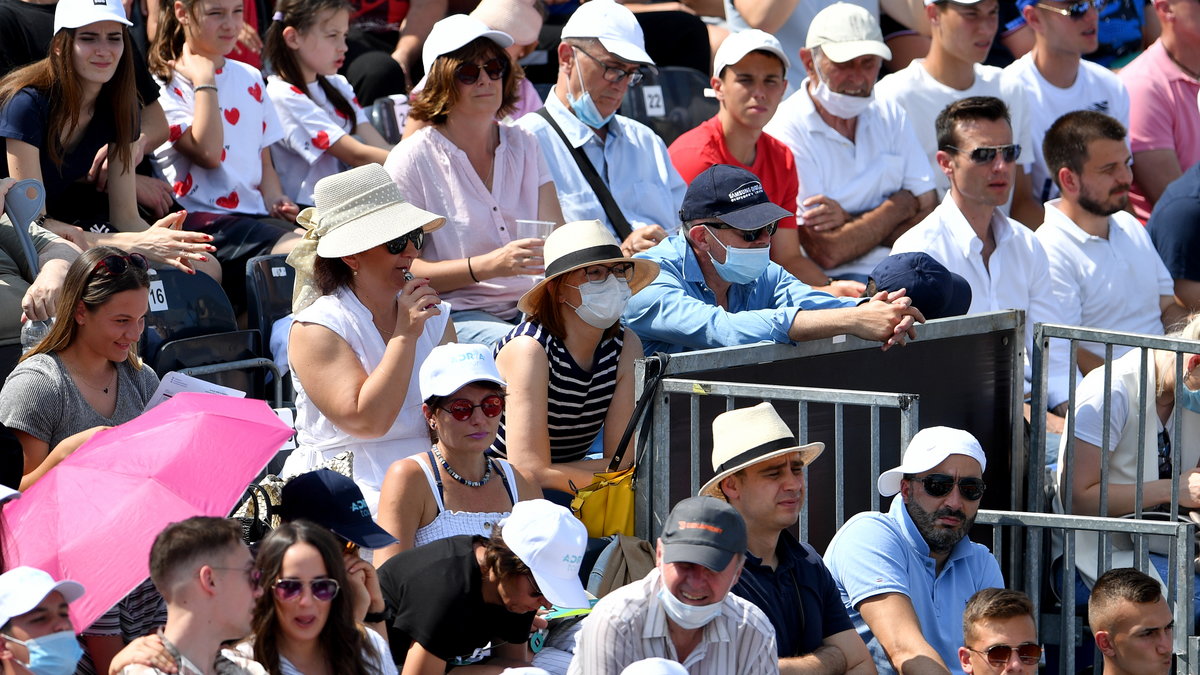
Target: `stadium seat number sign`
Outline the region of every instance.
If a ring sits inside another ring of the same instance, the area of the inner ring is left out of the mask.
[[[661,85],[647,85],[642,88],[644,102],[646,110],[646,114],[651,117],[666,117],[666,108]]]
[[[162,280],[156,280],[150,282],[149,293],[149,304],[151,312],[167,310],[168,304]]]

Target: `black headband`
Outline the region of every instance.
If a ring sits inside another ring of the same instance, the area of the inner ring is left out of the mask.
[[[796,446],[795,438],[785,437],[762,444],[743,452],[721,464],[717,469],[716,473],[720,474],[730,469],[741,465],[756,459],[761,456],[779,450]]]
[[[612,244],[607,244],[577,250],[562,256],[550,263],[545,270],[545,277],[549,278],[576,267],[605,260],[620,259],[625,257],[619,246]]]

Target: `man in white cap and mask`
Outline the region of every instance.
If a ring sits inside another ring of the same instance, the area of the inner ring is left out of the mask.
[[[0,575],[0,637],[3,641],[3,650],[10,653],[20,667],[16,673],[30,672],[36,675],[68,675],[74,671],[83,654],[68,613],[68,604],[83,596],[84,586],[72,580],[55,581],[47,572],[32,567],[20,566]]]
[[[903,107],[875,99],[874,90],[884,59],[892,58],[875,15],[859,6],[839,1],[818,12],[811,25],[800,58],[807,75],[799,89],[785,100],[765,130],[788,145],[794,154],[798,174],[799,244],[832,277],[865,282],[873,267],[889,254],[890,246],[901,233],[921,221],[936,205],[934,175]]]
[[[729,592],[741,572],[747,544],[747,526],[737,511],[725,502],[705,495],[681,500],[668,515],[656,549],[656,567],[644,579],[615,590],[600,600],[583,622],[568,675],[620,675],[628,665],[654,656],[680,662],[690,675],[764,675],[778,673],[774,630],[763,612],[749,602]]]
[[[817,552],[810,545],[798,541],[787,529],[796,524],[805,498],[804,468],[817,458],[825,448],[822,442],[798,445],[794,435],[769,402],[751,407],[729,411],[717,416],[713,422],[713,477],[699,493],[724,499],[742,515],[748,530],[747,558],[740,578],[731,592],[753,603],[766,614],[774,627],[781,673],[835,672],[873,675],[876,671],[873,661],[843,607],[839,588]]]
[[[649,249],[668,235],[666,228],[676,229],[675,217],[687,187],[670,162],[665,144],[649,127],[616,113],[629,89],[642,79],[642,68],[655,65],[645,50],[643,32],[631,10],[611,0],[593,0],[580,6],[563,27],[557,54],[559,67],[557,83],[547,97],[544,109],[521,118],[518,123],[537,136],[558,193],[565,222],[599,218],[614,231],[626,255]]]
[[[944,427],[931,427],[916,433],[904,453],[901,465],[880,475],[877,484],[881,496],[899,495],[887,513],[865,512],[854,516],[838,531],[826,552],[826,561],[840,589],[844,605],[870,651],[879,673],[963,673],[957,651],[963,643],[962,616],[968,599],[980,589],[1005,586],[998,564],[987,548],[967,539],[986,486],[982,478],[987,461],[979,442],[966,431]]]

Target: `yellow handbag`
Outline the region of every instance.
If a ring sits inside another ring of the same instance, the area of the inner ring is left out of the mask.
[[[571,487],[576,491],[571,503],[571,510],[587,527],[589,538],[599,538],[617,534],[634,535],[634,506],[635,496],[634,481],[640,453],[635,449],[634,460],[630,466],[624,469],[618,469],[638,425],[655,394],[666,369],[669,356],[660,352],[647,359],[648,363],[656,362],[658,366],[657,372],[649,378],[640,398],[637,402],[626,429],[611,460],[607,471],[594,473],[595,481],[581,488]],[[643,434],[643,442],[650,435]]]

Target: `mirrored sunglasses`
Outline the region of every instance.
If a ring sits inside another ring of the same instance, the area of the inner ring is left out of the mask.
[[[487,418],[493,418],[498,416],[504,411],[504,398],[496,394],[486,396],[479,404],[472,404],[468,399],[455,399],[440,407],[456,420],[465,421],[471,417],[475,409],[479,408]]]
[[[422,250],[424,242],[424,229],[418,229],[400,236],[384,244],[390,254],[397,255],[404,251],[410,241],[416,250]]]
[[[476,83],[481,73],[486,73],[490,80],[500,80],[508,70],[508,63],[498,58],[492,58],[481,66],[474,63],[464,63],[458,66],[454,72],[455,78],[464,85],[472,85]]]
[[[994,161],[998,153],[1001,153],[1005,163],[1013,163],[1020,155],[1022,147],[1018,144],[1010,144],[1001,146],[985,146],[977,147],[969,153],[969,157],[975,164],[989,164]],[[958,147],[948,145],[943,148],[951,150],[955,152],[962,152]]]
[[[1037,7],[1077,20],[1084,18],[1089,10],[1094,8],[1099,12],[1102,4],[1100,0],[1083,0],[1070,4],[1065,8],[1061,8],[1041,2],[1036,3]]]
[[[315,599],[322,602],[329,602],[338,594],[339,588],[338,582],[333,579],[315,579],[305,582],[299,579],[281,578],[272,585],[276,598],[282,601],[291,601],[299,599],[306,584],[310,589],[312,594]]]
[[[930,474],[921,478],[909,478],[921,483],[925,491],[929,496],[938,498],[947,496],[957,484],[961,498],[970,501],[979,501],[986,490],[986,485],[982,478],[974,477],[964,477],[957,480],[952,476],[944,474]]]
[[[1042,646],[1032,643],[1024,643],[1018,646],[1002,645],[996,645],[982,651],[968,648],[968,650],[985,656],[990,665],[1001,668],[1010,662],[1014,649],[1021,663],[1028,665],[1035,665],[1039,663],[1042,651]]]

